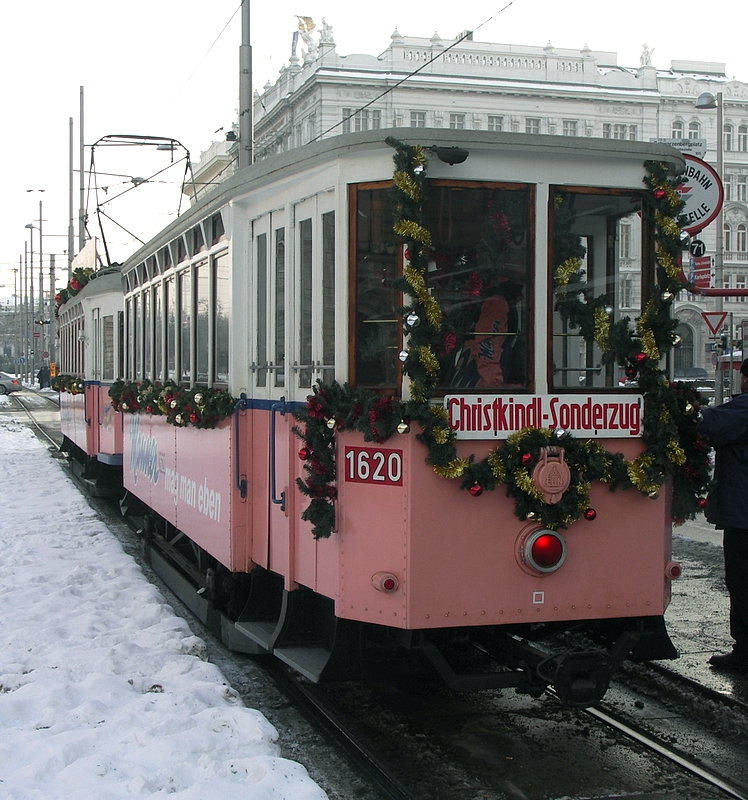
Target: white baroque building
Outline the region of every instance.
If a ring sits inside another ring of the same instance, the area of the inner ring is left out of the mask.
[[[318,139],[358,130],[401,127],[501,130],[520,133],[641,140],[666,139],[705,139],[707,146],[705,161],[717,163],[717,111],[695,109],[696,99],[702,92],[722,93],[724,126],[724,283],[731,288],[748,288],[748,84],[727,78],[724,63],[673,61],[668,68],[654,66],[650,48],[644,44],[638,68],[618,66],[616,53],[596,51],[585,45],[581,50],[555,48],[550,42],[543,47],[477,42],[468,31],[453,39],[404,37],[396,30],[382,55],[338,55],[331,28],[324,21],[317,35],[304,30],[300,57],[295,48],[275,83],[254,94],[254,155],[255,161]],[[682,293],[675,310],[683,343],[676,351],[676,367],[701,366],[711,369],[713,339],[700,313],[714,308],[714,301]],[[233,141],[212,147],[195,171],[198,184],[219,181],[232,171]],[[724,308],[734,321],[733,336],[738,337],[744,319],[748,330],[748,303],[744,297],[724,299]],[[715,222],[698,236],[707,244],[707,252],[714,255],[717,235]]]

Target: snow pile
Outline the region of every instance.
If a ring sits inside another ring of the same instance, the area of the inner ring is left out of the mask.
[[[299,764],[279,757],[276,731],[260,712],[245,707],[216,666],[205,661],[206,646],[171,609],[94,513],[49,453],[18,420],[0,417],[0,483],[3,499],[0,520],[0,796],[5,800],[108,800],[159,795],[189,800],[291,798],[323,800],[326,796]]]

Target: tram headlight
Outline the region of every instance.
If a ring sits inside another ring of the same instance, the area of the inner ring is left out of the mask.
[[[562,566],[566,558],[567,550],[566,542],[560,534],[556,531],[545,528],[534,528],[522,533],[518,540],[517,555],[521,565],[528,571],[533,573],[548,574],[556,571]]]

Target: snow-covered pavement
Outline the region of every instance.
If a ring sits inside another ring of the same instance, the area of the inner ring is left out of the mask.
[[[18,421],[5,415],[0,418],[0,766],[0,797],[4,800],[105,800],[165,796],[187,800],[278,799],[320,800],[327,797],[298,763],[280,757],[276,731],[259,711],[245,707],[217,667],[206,660],[206,648],[143,575],[42,444]]]

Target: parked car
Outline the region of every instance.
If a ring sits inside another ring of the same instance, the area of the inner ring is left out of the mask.
[[[20,379],[14,377],[4,372],[0,372],[0,395],[4,395],[12,392],[21,390],[23,388]]]
[[[698,367],[686,367],[676,369],[674,375],[675,380],[694,382],[700,382],[703,380],[713,379],[713,375],[710,376],[706,369]]]

